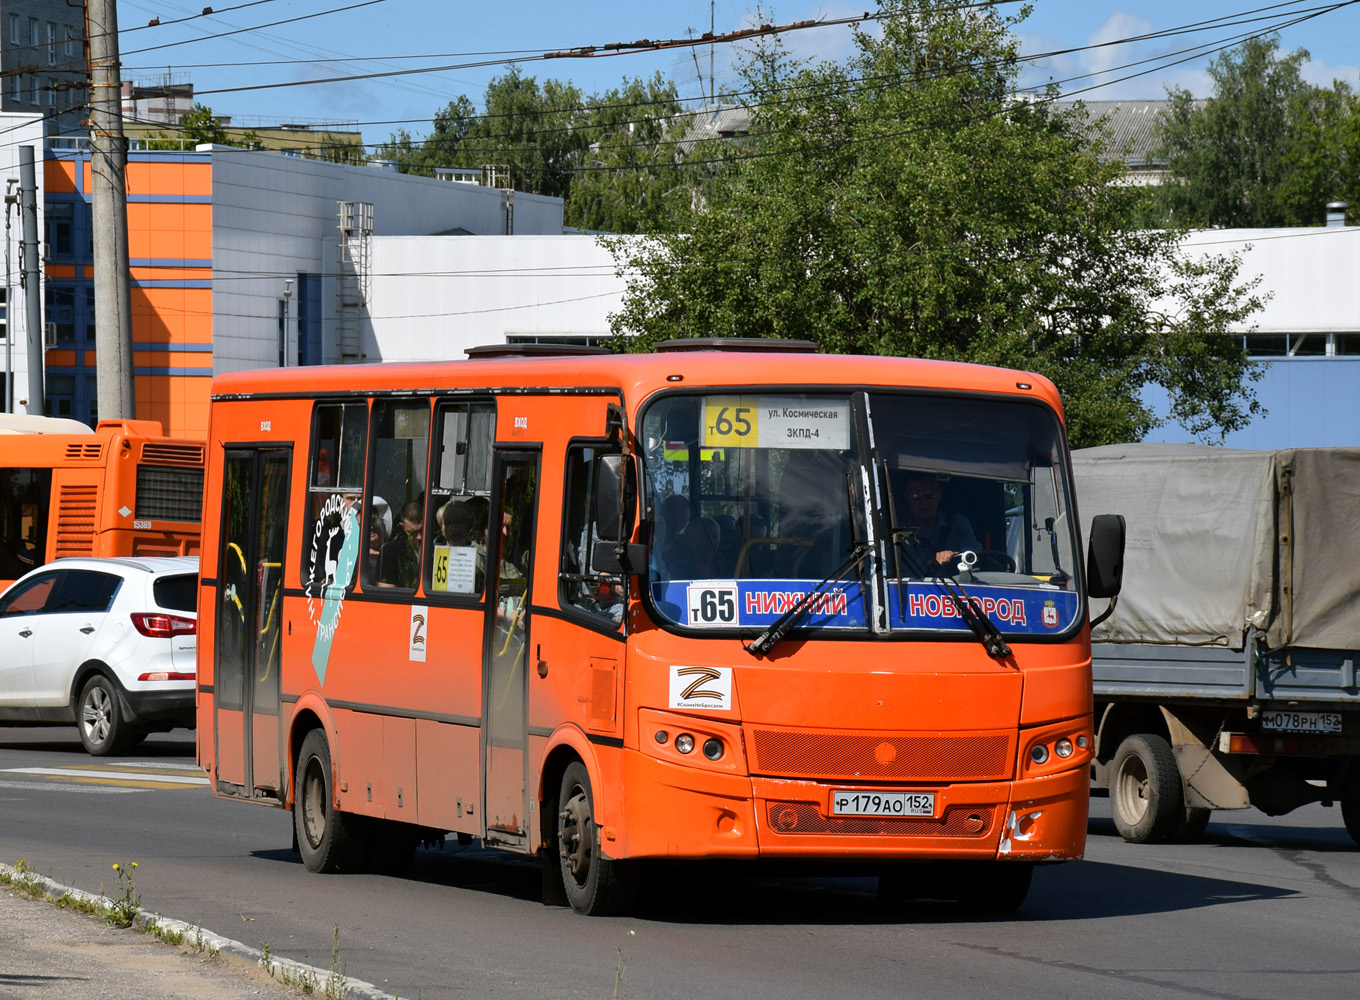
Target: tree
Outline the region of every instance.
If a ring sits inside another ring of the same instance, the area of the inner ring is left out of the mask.
[[[1010,366],[1044,373],[1064,392],[1073,445],[1141,439],[1159,420],[1140,395],[1144,386],[1162,385],[1171,397],[1173,413],[1197,434],[1237,429],[1260,409],[1248,382],[1260,375],[1228,330],[1261,306],[1231,258],[1180,259],[1180,233],[1134,227],[1138,199],[1118,183],[1123,164],[1103,156],[1109,136],[1091,134],[1083,111],[1058,111],[1048,101],[1017,101],[1015,18],[915,0],[885,4],[882,37],[857,33],[857,52],[844,64],[794,65],[776,46],[764,46],[741,66],[752,118],[751,136],[712,182],[707,208],[689,212],[680,235],[604,240],[630,283],[612,327],[626,349],[644,349],[662,338],[704,336],[790,337],[817,340],[825,351],[938,358]]]
[[[227,145],[232,143],[232,138],[214,114],[211,108],[200,103],[195,103],[190,111],[180,118],[181,135],[187,144],[212,144]]]
[[[694,116],[683,113],[674,84],[657,74],[647,81],[637,78],[625,80],[623,86],[591,97],[584,127],[590,144],[579,158],[571,181],[565,209],[566,220],[570,225],[619,233],[671,231],[675,217],[687,210],[696,195],[696,184],[702,179],[693,171],[686,171],[677,166],[687,153],[683,138]]]
[[[549,79],[542,84],[514,69],[489,83],[480,115],[466,96],[460,96],[434,117],[432,133],[420,140],[401,130],[380,148],[379,156],[396,161],[402,171],[433,176],[437,167],[501,168],[503,181],[518,190],[564,198],[564,219],[569,225],[628,233],[664,225],[672,204],[689,199],[688,179],[673,167],[682,154],[677,135],[686,124],[674,85],[659,77],[625,79],[622,86],[587,98],[572,84]]]
[[[1360,153],[1360,104],[1348,85],[1339,81],[1331,88],[1319,88],[1304,82],[1300,70],[1309,57],[1304,49],[1280,55],[1278,35],[1251,39],[1210,63],[1213,94],[1201,104],[1186,89],[1169,89],[1169,109],[1159,130],[1172,181],[1159,187],[1156,195],[1166,216],[1180,225],[1204,227],[1267,227],[1313,225],[1323,222],[1326,202],[1357,192],[1355,156]]]

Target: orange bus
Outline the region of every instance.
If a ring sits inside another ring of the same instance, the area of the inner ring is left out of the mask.
[[[1059,395],[1042,376],[962,364],[815,354],[799,342],[706,340],[665,343],[652,354],[551,356],[551,350],[473,349],[470,361],[238,372],[217,377],[212,393],[200,604],[198,759],[218,795],[292,810],[297,846],[309,870],[398,869],[445,835],[542,857],[545,898],[594,914],[625,906],[648,860],[707,859],[843,862],[878,876],[883,893],[944,895],[995,908],[1021,905],[1035,863],[1081,857],[1085,845],[1093,732],[1087,599],[1117,590],[1123,522],[1100,517],[1082,558]]]
[[[64,556],[188,555],[198,553],[204,471],[204,442],[166,438],[157,421],[101,420],[94,431],[72,419],[0,414],[0,590],[35,567]]]

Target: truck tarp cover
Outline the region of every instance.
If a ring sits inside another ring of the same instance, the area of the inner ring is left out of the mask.
[[[1127,536],[1123,586],[1116,610],[1092,635],[1095,641],[1214,645],[1243,649],[1249,625],[1260,631],[1272,648],[1288,645],[1338,649],[1360,648],[1360,454],[1360,448],[1328,448],[1252,451],[1193,445],[1136,444],[1101,447],[1074,451],[1074,473],[1080,511],[1088,528],[1094,513],[1120,513],[1126,518]]]

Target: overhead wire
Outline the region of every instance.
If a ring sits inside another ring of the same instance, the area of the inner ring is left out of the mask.
[[[1343,3],[1332,3],[1292,12],[1285,20],[1273,23],[1263,31],[1242,33],[1094,72],[1085,73],[1050,82],[1056,85],[1103,76],[1138,66],[1156,63],[1152,70],[1120,77],[1062,95],[1063,99],[1140,76],[1205,55],[1221,52],[1245,40],[1262,36],[1347,5]],[[1007,61],[1028,62],[1055,56],[1155,39],[1164,39],[1216,28],[1239,26],[1272,19],[1258,14],[1286,7],[1297,7],[1297,3],[1277,4],[1176,27],[1082,46],[1037,53],[1022,53]],[[895,86],[940,76],[942,70],[916,74],[896,74],[851,80],[849,86],[842,90],[801,83],[775,89],[796,94],[815,87],[821,96],[845,96],[882,86]],[[573,107],[532,112],[536,116],[576,114],[586,110],[610,110],[648,106],[658,103],[650,101]],[[480,146],[460,144],[455,154],[475,155],[481,153],[508,155],[539,150],[536,146]],[[613,146],[615,150],[632,148],[649,149],[688,145],[708,141],[682,137]],[[314,142],[298,135],[295,146],[329,149],[336,147],[333,132],[321,133]],[[569,125],[558,128],[536,129],[537,136],[580,132],[581,125]],[[673,112],[665,118],[675,120],[712,113],[712,109],[706,108],[691,112]],[[608,127],[613,129],[644,122],[656,122],[656,117],[609,122]],[[646,169],[669,166],[666,162],[640,165],[624,165],[607,169]],[[763,101],[753,107],[758,109],[801,100],[795,96],[785,100]],[[498,113],[468,117],[467,121],[486,121],[501,117],[522,117]],[[379,149],[393,145],[394,138],[387,141],[363,143],[363,147]],[[997,65],[998,59],[970,64],[979,69]],[[410,142],[416,148],[438,139],[428,137]],[[748,133],[747,138],[782,134],[776,131]],[[665,101],[668,105],[696,100],[691,97]],[[856,124],[888,117],[854,119]],[[554,167],[549,169],[566,172],[574,168]],[[1041,88],[1022,88],[1021,94]],[[1185,57],[1167,61],[1172,56]]]

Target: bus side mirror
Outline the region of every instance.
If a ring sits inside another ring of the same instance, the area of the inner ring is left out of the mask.
[[[1121,590],[1124,559],[1126,525],[1124,516],[1116,514],[1100,514],[1093,518],[1088,546],[1087,569],[1087,596],[1098,598],[1115,598]]]
[[[623,455],[614,454],[601,456],[595,484],[595,522],[596,536],[600,539],[611,541],[626,540],[633,532],[636,509],[636,493],[631,467]]]

